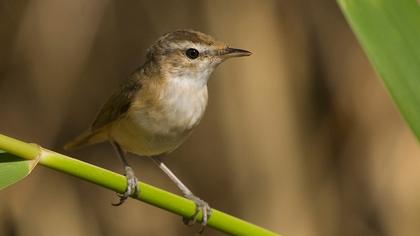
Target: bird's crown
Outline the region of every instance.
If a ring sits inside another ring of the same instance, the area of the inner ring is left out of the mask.
[[[199,51],[203,51],[212,48],[222,48],[227,46],[223,43],[218,41],[211,36],[194,30],[178,30],[173,32],[167,33],[160,37],[148,50],[148,57],[158,56],[161,55],[168,54],[174,51],[181,50],[186,50],[190,48],[194,48]]]

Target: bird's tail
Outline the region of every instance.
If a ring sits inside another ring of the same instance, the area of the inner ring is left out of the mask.
[[[93,132],[89,130],[83,133],[77,137],[73,140],[64,145],[63,149],[68,150],[73,150],[98,143],[105,141],[108,138],[106,132],[101,132],[99,131]]]

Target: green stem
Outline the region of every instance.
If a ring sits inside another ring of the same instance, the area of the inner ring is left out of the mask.
[[[123,193],[127,186],[126,180],[124,176],[73,158],[42,148],[37,145],[24,142],[0,134],[0,149],[25,159],[33,159],[40,157],[39,163],[47,167],[76,177],[104,187],[119,193]],[[142,201],[174,213],[184,217],[191,217],[195,211],[195,205],[192,201],[142,182],[138,182],[138,186],[141,191],[139,195],[132,196],[132,198]],[[233,235],[258,235],[262,236],[269,235],[278,235],[278,234],[212,208],[212,214],[207,225],[217,230]],[[197,221],[202,221],[202,215],[201,211]]]

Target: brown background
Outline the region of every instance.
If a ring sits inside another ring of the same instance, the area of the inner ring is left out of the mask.
[[[399,115],[381,81],[376,75],[334,1],[274,0],[214,1],[172,1],[48,0],[14,1],[2,0],[0,6],[0,132],[62,152],[61,146],[88,126],[100,106],[115,88],[143,61],[146,48],[163,33],[181,28],[193,28],[210,34],[237,47],[248,49],[254,53],[251,57],[232,60],[220,66],[209,81],[210,99],[208,109],[202,123],[186,143],[166,158],[166,162],[193,191],[217,208],[288,236],[297,235],[420,235],[420,150],[416,140]],[[99,187],[39,166],[26,180],[0,192],[0,235],[72,235],[193,235],[195,230],[182,225],[180,218],[164,211],[133,200],[116,209],[109,204],[117,199],[115,194]],[[119,161],[107,143],[67,154],[118,172],[122,171]],[[179,194],[176,188],[148,159],[129,157],[140,179]],[[223,235],[208,228],[205,235]]]

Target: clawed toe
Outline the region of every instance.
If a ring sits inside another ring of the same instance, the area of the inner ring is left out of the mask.
[[[202,226],[199,232],[197,232],[201,234],[204,230],[211,215],[211,209],[208,203],[197,197],[193,195],[189,196],[185,196],[189,199],[193,201],[196,205],[195,213],[189,218],[184,217],[183,220],[184,224],[185,224],[189,226],[193,225],[197,222],[200,211],[202,212],[202,220],[201,224]]]
[[[125,169],[127,181],[127,190],[122,194],[118,194],[119,198],[119,202],[117,203],[112,203],[113,206],[119,206],[123,204],[128,198],[129,197],[134,194],[138,194],[139,191],[137,186],[138,182],[137,178],[136,178],[132,169],[128,166],[126,166]]]

